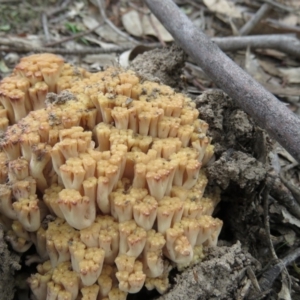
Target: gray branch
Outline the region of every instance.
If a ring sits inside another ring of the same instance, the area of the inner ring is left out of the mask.
[[[180,10],[172,0],[144,0],[150,9],[165,27],[173,36],[176,41],[183,50],[194,59],[197,63],[212,80],[231,97],[235,100],[237,104],[255,120],[259,126],[263,128],[286,149],[300,163],[300,119],[294,114],[281,102],[276,97],[266,90],[249,75],[230,59],[225,53],[191,22],[187,16]]]
[[[293,56],[300,58],[300,41],[296,38],[292,36],[281,34],[275,34],[273,35],[257,35],[238,37],[228,37],[212,38],[212,41],[218,45],[223,51],[236,51],[245,49],[249,47],[253,49],[274,49]]]

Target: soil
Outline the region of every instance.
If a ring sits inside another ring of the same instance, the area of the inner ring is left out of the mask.
[[[261,142],[260,129],[256,126],[248,115],[237,107],[231,99],[224,93],[218,90],[212,90],[204,93],[195,100],[200,114],[200,118],[206,121],[209,125],[209,133],[215,146],[215,153],[216,161],[208,167],[209,178],[217,184],[225,191],[230,185],[234,184],[247,191],[253,191],[264,178],[266,171],[263,164],[254,157],[260,157],[264,162],[263,153],[256,153],[255,145]]]
[[[168,293],[160,297],[159,300],[177,300],[188,299],[192,300],[203,299],[219,300],[224,299],[236,299],[238,295],[240,282],[244,275],[247,268],[252,268],[255,270],[260,267],[258,262],[248,253],[242,249],[240,242],[238,242],[230,247],[224,246],[214,248],[206,249],[206,256],[205,261],[190,268],[177,276],[176,280],[177,282],[172,290]]]
[[[13,299],[15,292],[15,272],[21,268],[20,261],[20,256],[14,252],[9,251],[8,247],[4,239],[4,235],[2,225],[0,227],[0,291],[1,299]]]
[[[186,59],[186,55],[181,48],[180,48],[174,43],[170,48],[156,49],[137,56],[131,64],[130,68],[137,72],[142,79],[161,83],[172,87],[175,89],[180,89],[182,69],[184,65]]]

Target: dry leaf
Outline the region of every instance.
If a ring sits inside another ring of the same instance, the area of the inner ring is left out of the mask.
[[[82,2],[75,2],[75,4],[74,5],[69,8],[71,9],[69,9],[67,14],[68,16],[69,17],[73,19],[74,18],[81,13],[81,11],[85,6],[86,5]]]
[[[96,54],[94,55],[87,55],[83,58],[83,62],[90,64],[94,67],[96,66],[95,64],[102,67],[102,66],[115,65],[116,59],[116,54]]]
[[[121,67],[126,68],[129,66],[129,58],[131,51],[132,50],[128,50],[120,54],[119,59],[120,60],[118,60]]]
[[[277,86],[270,84],[267,82],[260,82],[265,88],[273,94],[275,95],[287,97],[299,96],[300,92],[300,88],[288,87]]]
[[[285,17],[280,19],[280,22],[286,24],[286,25],[295,26],[297,25],[299,18],[297,15],[293,14],[290,14],[286,16]]]
[[[94,28],[99,25],[99,22],[97,20],[90,16],[85,16],[82,21],[85,26],[90,30]],[[102,29],[101,28],[97,28],[94,32],[98,34],[99,36],[101,31],[102,33]]]
[[[276,231],[278,231],[283,236],[287,243],[290,247],[294,245],[296,238],[296,234],[294,230],[290,229],[285,226],[276,225]]]
[[[168,42],[173,41],[173,37],[172,36],[164,27],[159,21],[152,13],[150,16],[152,22],[159,33],[163,41]],[[145,35],[150,35],[158,37],[157,36],[157,34],[150,21],[148,15],[144,15],[142,19],[142,21],[143,31]]]
[[[294,231],[290,230],[287,234],[284,235],[284,237],[286,241],[289,246],[293,246],[295,242],[296,235]]]
[[[138,55],[143,53],[154,49],[153,47],[149,47],[142,45],[138,45],[132,49],[124,52],[120,55],[119,60],[119,64],[123,67],[128,67],[131,61],[135,59]]]
[[[278,294],[279,299],[286,300],[292,300],[290,293],[289,283],[287,279],[287,276],[286,275],[282,277],[282,286],[280,292]]]
[[[26,35],[26,38],[14,36],[6,36],[7,41],[15,43],[17,45],[23,45],[31,47],[40,47],[44,44],[43,43],[40,36],[34,35]]]
[[[291,68],[287,69],[283,68],[279,68],[280,73],[284,76],[287,81],[287,82],[292,83],[300,83],[300,68]]]
[[[133,10],[131,10],[123,15],[122,17],[122,21],[123,25],[127,32],[134,36],[139,37],[143,36],[143,28],[141,20],[139,15],[137,11]]]
[[[292,8],[299,9],[300,8],[300,4],[299,0],[289,0],[288,3],[289,7],[294,7]]]
[[[109,26],[105,23],[104,25],[94,30],[94,32],[100,36],[104,40],[112,42],[119,45],[119,46],[124,45],[128,45],[128,41],[117,33]],[[82,20],[83,23],[88,29],[92,29],[96,27],[99,23],[98,21],[90,16],[86,17],[85,16]]]
[[[282,75],[278,69],[275,65],[275,64],[268,61],[262,60],[258,60],[260,65],[264,71],[273,76],[282,77]]]
[[[214,12],[227,15],[228,17],[235,18],[242,18],[241,13],[237,7],[232,2],[225,0],[203,0],[204,3],[209,9],[210,10]]]
[[[292,164],[296,163],[297,162],[284,148],[278,144],[277,143],[276,152],[279,154]]]
[[[286,58],[286,54],[273,49],[255,49],[255,52],[258,54],[260,54],[268,56],[273,57],[279,60],[284,60],[282,59]]]
[[[284,223],[288,223],[296,226],[300,228],[300,220],[295,217],[289,213],[285,207],[281,206],[280,206],[283,217],[284,217],[283,222]]]
[[[251,53],[249,46],[245,54],[245,70],[254,78],[258,81],[262,80],[263,78],[262,70],[261,69],[258,61],[253,53]]]
[[[118,47],[118,45],[111,43],[107,43],[100,40],[99,39],[87,36],[85,38],[86,40],[95,44],[98,44],[101,48],[106,49],[111,49],[117,47]]]
[[[251,52],[247,50],[246,54],[245,63],[245,69],[250,75],[267,89],[267,90],[276,95],[285,96],[296,96],[300,94],[300,87],[282,87],[277,77],[273,77],[266,73],[260,65],[258,61],[255,56]],[[281,78],[284,74],[280,74]],[[265,64],[264,67],[266,67]]]

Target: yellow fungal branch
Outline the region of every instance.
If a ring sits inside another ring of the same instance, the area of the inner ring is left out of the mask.
[[[115,68],[92,74],[84,70],[65,63],[62,58],[52,54],[36,54],[22,59],[11,75],[0,82],[0,219],[7,231],[6,235],[14,250],[25,253],[33,244],[43,264],[38,265],[37,270],[28,280],[33,296],[39,300],[74,299],[97,300],[102,299],[117,300],[126,299],[128,293],[138,293],[143,286],[164,293],[168,288],[168,276],[172,263],[181,269],[203,259],[202,245],[216,246],[222,225],[222,221],[211,216],[219,200],[218,193],[203,198],[207,180],[203,169],[213,155],[213,147],[207,134],[208,124],[198,118],[199,113],[191,99],[167,86],[148,81],[142,82],[134,72]]]

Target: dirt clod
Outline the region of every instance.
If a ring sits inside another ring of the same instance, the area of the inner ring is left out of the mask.
[[[180,77],[182,72],[182,68],[185,62],[186,56],[181,48],[180,48],[174,44],[169,48],[157,49],[146,52],[134,59],[130,67],[132,69],[138,73],[144,80],[148,80],[162,83],[173,87],[174,88],[178,88],[181,81]]]
[[[244,274],[246,266],[250,266],[254,269],[256,269],[258,265],[251,255],[241,248],[241,244],[238,242],[230,247],[224,246],[207,249],[207,255],[204,262],[188,269],[177,277],[177,283],[172,290],[165,295],[160,297],[159,300],[180,300],[185,299],[194,300],[198,299],[205,300],[209,300],[234,299],[236,291],[239,287],[239,283]]]
[[[215,148],[216,161],[208,168],[209,179],[220,186],[224,190],[228,188],[231,182],[247,192],[253,191],[265,177],[266,171],[265,166],[254,157],[254,148],[257,143],[257,139],[261,139],[260,129],[254,123],[248,115],[237,107],[231,99],[224,93],[218,90],[214,90],[205,92],[195,100],[200,113],[200,118],[205,120],[209,125],[209,133],[212,137]]]
[[[253,190],[265,177],[266,171],[262,164],[254,158],[247,154],[240,151],[233,151],[229,150],[223,153],[219,160],[216,161],[213,165],[208,168],[208,172],[210,179],[215,181],[221,188],[226,189],[229,185],[231,181],[236,184],[241,188],[245,188],[248,192]]]
[[[251,118],[243,111],[236,106],[232,99],[231,99],[223,92],[219,90],[211,90],[205,92],[195,100],[200,113],[200,118],[206,121],[209,125],[209,133],[213,139],[215,147],[215,153],[218,155],[231,148],[245,152],[252,151],[254,141],[256,137],[256,132],[257,128]]]

